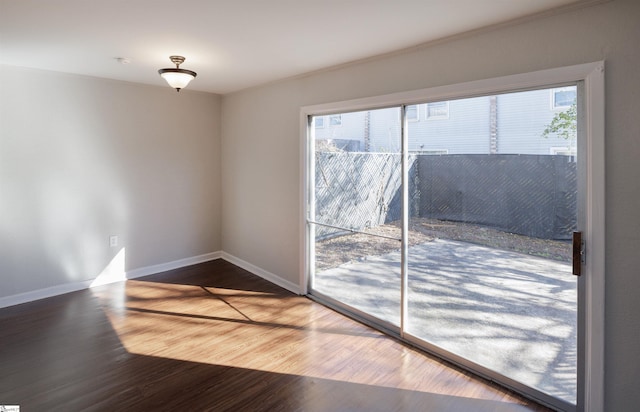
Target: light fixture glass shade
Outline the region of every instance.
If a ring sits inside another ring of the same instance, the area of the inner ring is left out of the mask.
[[[196,77],[196,73],[189,70],[181,69],[175,68],[177,69],[162,69],[158,71],[163,79],[164,78],[171,87],[179,90],[187,86],[192,79]]]

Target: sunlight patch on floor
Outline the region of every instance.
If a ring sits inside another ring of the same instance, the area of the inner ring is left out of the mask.
[[[402,345],[367,327],[349,320],[349,326],[337,326],[336,319],[344,317],[303,297],[295,296],[288,297],[259,292],[180,284],[131,280],[126,282],[124,288],[109,287],[96,289],[95,293],[105,304],[104,310],[124,347],[133,354],[292,375],[447,395],[460,387],[460,379],[472,386],[474,381],[453,369],[448,379],[440,381],[442,366],[421,354]],[[478,388],[466,397],[477,399],[496,399],[495,394],[478,383]],[[112,308],[109,303],[119,299],[113,293],[119,294],[124,307]],[[424,379],[431,374],[439,376],[437,385]],[[342,343],[337,351],[336,338]]]

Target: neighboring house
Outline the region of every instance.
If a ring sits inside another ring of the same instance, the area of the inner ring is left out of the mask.
[[[555,136],[543,137],[543,131],[559,111],[567,110],[576,100],[576,86],[548,89],[411,105],[407,107],[409,152],[428,154],[501,154],[576,155],[576,142]],[[340,150],[362,152],[400,152],[400,118],[398,109],[382,109],[315,117],[315,135],[321,146]]]

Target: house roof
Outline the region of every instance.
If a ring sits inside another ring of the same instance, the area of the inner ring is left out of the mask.
[[[182,67],[198,72],[198,77],[189,85],[189,89],[223,94],[262,84],[413,47],[521,19],[601,2],[603,0],[546,0],[524,1],[500,0],[268,0],[134,0],[91,1],[83,0],[0,0],[0,64],[58,71],[162,86],[164,82],[157,74],[158,69],[172,66],[168,56],[176,54],[187,57]],[[121,64],[117,58],[127,58],[130,64]]]

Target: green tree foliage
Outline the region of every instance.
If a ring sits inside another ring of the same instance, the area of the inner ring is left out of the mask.
[[[567,110],[556,113],[551,122],[544,130],[542,134],[544,138],[555,136],[563,138],[567,140],[575,140],[577,136],[577,104],[573,103]]]

